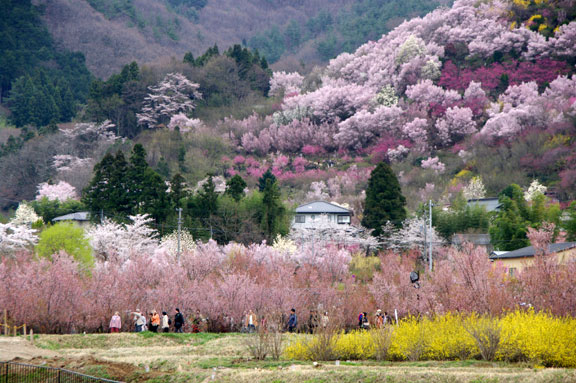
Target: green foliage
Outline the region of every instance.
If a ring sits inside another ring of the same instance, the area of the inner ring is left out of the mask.
[[[133,149],[129,163],[125,159],[124,154],[119,150],[115,156],[108,154],[94,167],[94,175],[90,183],[84,191],[82,200],[91,212],[98,214],[101,210],[107,215],[111,215],[121,219],[125,218],[129,215],[142,214],[149,214],[158,222],[164,222],[172,206],[170,198],[167,192],[167,187],[162,177],[151,168],[146,161],[146,152],[142,145],[136,144]]]
[[[280,227],[282,218],[286,215],[286,210],[280,199],[280,191],[277,183],[271,179],[267,179],[264,189],[262,193],[263,195],[262,199],[263,205],[262,226],[267,238],[268,243],[272,243],[274,239],[280,231],[281,227]]]
[[[374,272],[380,270],[380,266],[381,262],[379,257],[371,256],[365,256],[362,254],[358,254],[354,256],[350,262],[349,267],[350,273],[355,276],[356,280],[364,282],[368,282],[372,279]]]
[[[567,233],[567,240],[570,241],[576,241],[576,201],[573,201],[567,210],[568,219],[564,221],[564,227]]]
[[[531,205],[528,205],[524,198],[524,194],[520,186],[513,184],[504,189],[499,196],[499,201],[502,205],[489,230],[492,243],[496,249],[506,251],[514,250],[530,245],[526,235],[529,227],[538,228],[545,222],[550,222],[555,224],[558,229],[560,221],[560,216],[561,212],[557,204],[547,204],[547,198],[543,195],[538,195],[533,198]]]
[[[62,250],[73,257],[77,261],[85,266],[90,267],[95,263],[91,253],[91,248],[88,239],[85,238],[83,229],[71,223],[62,222],[49,227],[40,234],[40,238],[36,250],[38,256],[48,258]]]
[[[218,118],[237,114],[241,106],[247,105],[245,115],[253,113],[254,103],[263,103],[268,92],[271,73],[267,65],[267,61],[257,53],[237,45],[233,46],[221,55],[218,46],[214,45],[196,59],[190,51],[184,55],[183,62],[189,65],[172,69],[164,68],[165,73],[172,71],[180,71],[188,78],[192,79],[200,85],[199,91],[203,96],[194,112],[194,116],[209,119],[212,110],[226,107]],[[120,73],[113,75],[106,81],[96,80],[90,85],[90,94],[85,112],[85,118],[101,122],[108,119],[116,125],[118,135],[133,138],[142,132],[142,126],[138,125],[136,114],[140,113],[143,101],[148,93],[148,88],[157,80],[147,72],[141,73],[137,62],[124,66]]]
[[[270,238],[274,238],[278,235],[287,235],[290,225],[290,217],[289,210],[280,199],[280,194],[277,184],[269,184],[268,190],[263,193],[255,191],[244,196],[243,188],[237,188],[243,192],[235,197],[230,191],[230,186],[224,194],[216,194],[211,177],[209,178],[195,195],[190,196],[185,199],[183,216],[185,226],[193,228],[193,237],[199,239],[205,239],[212,238],[222,244],[232,241],[245,244],[257,243]],[[243,180],[237,177],[236,181],[228,181],[228,187],[231,183],[241,185]]]
[[[81,202],[76,200],[70,199],[64,202],[57,200],[50,200],[44,196],[41,200],[37,200],[30,202],[30,206],[35,210],[36,214],[42,217],[44,222],[49,223],[56,217],[68,214],[85,210],[86,206]]]
[[[244,196],[244,190],[247,185],[240,175],[235,175],[227,182],[226,189],[226,194],[230,195],[234,199],[237,201],[241,200]]]
[[[451,242],[453,234],[487,233],[489,228],[491,217],[495,214],[486,211],[485,207],[473,204],[469,206],[461,195],[452,205],[452,209],[446,211],[439,207],[433,207],[433,223],[436,230],[445,240]]]
[[[172,202],[173,206],[177,207],[181,207],[181,202],[183,198],[187,197],[188,193],[186,189],[186,181],[184,177],[179,173],[172,178],[170,185],[170,191],[169,195]]]
[[[0,3],[0,104],[4,101],[5,96],[10,96],[10,106],[15,109],[14,118],[15,125],[22,126],[28,124],[47,125],[52,121],[69,121],[75,114],[75,102],[85,100],[91,76],[85,65],[85,60],[82,54],[56,50],[50,34],[41,21],[39,12],[30,0],[17,1],[5,0]]]
[[[6,142],[0,145],[0,157],[19,151],[24,145],[28,141],[35,137],[36,137],[35,131],[31,130],[24,126],[20,131],[20,135],[16,137],[10,135]]]
[[[258,179],[258,183],[259,191],[263,192],[266,186],[268,180],[271,180],[273,184],[274,183],[276,182],[276,178],[272,173],[270,169],[269,169]]]
[[[26,75],[14,80],[10,95],[9,102],[12,108],[12,120],[16,126],[23,126],[29,124],[36,126],[46,126],[54,122],[70,121],[76,112],[75,99],[68,84],[63,80],[57,81],[54,77],[49,77],[46,71],[42,69],[36,69],[32,76]]]
[[[362,225],[368,228],[374,229],[373,234],[375,236],[382,234],[382,227],[389,221],[398,227],[406,219],[406,209],[405,211],[406,200],[402,193],[400,185],[396,176],[388,164],[382,162],[372,171],[366,191],[366,199],[364,212],[364,216],[362,220]]]
[[[140,131],[137,122],[136,113],[140,112],[141,104],[147,93],[148,84],[143,81],[138,64],[133,62],[125,65],[119,74],[113,75],[106,81],[97,79],[90,85],[90,93],[85,113],[87,118],[93,120],[100,122],[106,120],[110,120],[116,125],[118,134],[124,136],[133,137]]]
[[[109,19],[115,18],[123,16],[127,16],[134,21],[136,18],[136,10],[133,0],[88,0],[88,3],[96,10],[101,13]]]
[[[248,41],[248,45],[259,50],[273,63],[279,60],[284,53],[294,51],[308,41],[315,40],[318,55],[324,60],[332,59],[342,52],[350,52],[369,40],[377,40],[383,34],[388,32],[404,19],[423,15],[442,5],[446,5],[445,1],[437,0],[423,2],[416,0],[385,0],[362,0],[353,3],[351,7],[342,9],[340,13],[334,16],[326,11],[321,11],[304,22],[289,20],[282,29],[277,26],[271,28],[254,36]]]

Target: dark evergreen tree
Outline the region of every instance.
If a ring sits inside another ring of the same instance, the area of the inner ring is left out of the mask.
[[[171,202],[167,192],[167,186],[162,177],[151,168],[147,167],[144,173],[142,189],[138,199],[139,203],[137,207],[137,212],[141,214],[149,214],[158,223],[164,222],[166,218],[171,212]]]
[[[94,213],[98,214],[104,210],[107,212],[115,211],[116,207],[112,198],[114,185],[112,183],[114,179],[115,158],[112,154],[108,153],[103,158],[94,168],[94,175],[88,186],[84,189],[82,201],[94,215]]]
[[[240,175],[235,175],[227,182],[226,189],[226,194],[230,195],[237,202],[241,200],[245,196],[244,190],[247,185],[246,183]]]
[[[262,200],[263,204],[262,227],[265,233],[268,243],[272,243],[279,232],[281,225],[281,221],[285,214],[285,209],[280,199],[281,195],[276,181],[268,178],[263,192]]]
[[[145,173],[149,166],[146,160],[146,152],[144,148],[141,144],[137,144],[133,147],[130,159],[130,166],[126,177],[128,181],[129,196],[134,205],[138,205],[142,200],[143,192],[146,186],[145,183]]]
[[[388,164],[382,162],[372,171],[366,191],[366,199],[364,212],[364,216],[362,220],[362,225],[373,230],[373,235],[376,236],[382,234],[382,227],[389,221],[399,227],[406,218],[406,209],[405,211],[406,199],[402,194],[400,185],[396,176]]]
[[[122,151],[118,151],[115,157],[114,162],[111,183],[111,207],[111,212],[117,216],[122,217],[135,213],[133,206],[135,206],[129,192],[130,180],[127,176],[129,169],[129,165]]]
[[[195,60],[193,55],[192,52],[186,52],[183,59],[183,63],[186,63],[194,66],[195,64]]]
[[[276,182],[276,178],[272,173],[270,169],[269,169],[259,178],[258,182],[259,192],[263,192],[266,186],[268,180],[271,180],[273,184],[274,183]]]
[[[218,195],[215,189],[215,185],[213,181],[213,177],[210,175],[207,180],[202,186],[202,190],[198,194],[197,200],[200,211],[203,218],[207,218],[216,213],[218,206]]]
[[[171,171],[168,163],[164,157],[161,157],[157,165],[156,170],[160,175],[166,179],[169,179],[171,175]]]
[[[186,188],[187,187],[185,178],[178,172],[172,179],[170,183],[170,198],[174,207],[181,207],[182,203],[181,204],[182,199],[186,198],[188,195]]]

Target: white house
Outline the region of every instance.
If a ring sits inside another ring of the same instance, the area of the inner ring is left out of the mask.
[[[316,201],[299,206],[296,210],[292,225],[294,228],[312,228],[326,224],[331,224],[350,225],[353,212],[350,210],[345,208],[328,202],[320,201]]]

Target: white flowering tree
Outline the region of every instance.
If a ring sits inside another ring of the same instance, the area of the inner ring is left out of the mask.
[[[134,256],[144,256],[153,254],[158,242],[156,238],[157,234],[156,230],[150,227],[153,221],[147,214],[142,215],[130,216],[131,223],[122,225],[107,219],[101,224],[90,227],[86,232],[86,236],[89,240],[94,252],[95,257],[104,261],[114,261],[122,263]]]
[[[485,198],[486,194],[485,186],[482,181],[481,177],[473,177],[470,181],[468,185],[463,189],[463,195],[465,199],[476,199]]]
[[[371,235],[371,231],[368,229],[351,225],[340,224],[328,220],[327,217],[321,216],[321,219],[312,226],[296,227],[292,227],[289,237],[297,246],[313,246],[320,248],[330,245],[359,246],[365,248],[372,247],[376,247],[380,244],[377,239]]]
[[[398,229],[396,228],[389,221],[383,228],[383,234],[381,240],[386,248],[392,249],[405,250],[417,248],[422,248],[431,241],[436,246],[442,243],[443,241],[434,228],[430,229],[425,218],[420,218],[416,217],[407,219],[403,222],[402,228]]]
[[[394,88],[389,85],[385,85],[375,97],[375,101],[379,104],[384,106],[389,107],[393,106],[397,104],[399,99]]]
[[[33,208],[26,203],[20,203],[15,213],[15,215],[10,222],[11,224],[16,226],[25,225],[29,226],[32,224],[42,220],[42,218],[36,214]]]
[[[9,254],[15,251],[28,249],[33,246],[39,241],[35,230],[26,225],[16,225],[12,223],[4,224],[0,223],[0,254]]]
[[[547,187],[539,183],[537,179],[533,180],[528,189],[524,194],[524,197],[526,201],[532,201],[537,195],[541,194],[543,195],[547,191]]]
[[[163,251],[172,256],[176,256],[178,251],[178,232],[173,232],[173,233],[163,236],[160,242],[159,250]],[[180,248],[181,252],[191,252],[195,250],[196,244],[192,235],[188,231],[182,230],[180,236]]]
[[[168,125],[172,117],[180,113],[188,113],[195,109],[195,101],[203,96],[198,92],[199,84],[193,82],[188,79],[181,73],[170,73],[156,86],[149,87],[150,92],[145,98],[141,113],[137,114],[138,123],[149,128],[154,128],[161,124]]]

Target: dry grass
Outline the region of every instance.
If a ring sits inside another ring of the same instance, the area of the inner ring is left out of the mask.
[[[294,383],[349,382],[367,382],[456,383],[494,383],[498,382],[565,383],[576,381],[576,371],[568,369],[536,369],[531,366],[479,361],[425,362],[341,362],[339,366],[334,362],[322,362],[315,367],[312,362],[304,362],[284,360],[276,361],[269,359],[262,361],[252,360],[246,346],[246,336],[238,334],[185,334],[181,337],[131,334],[116,334],[112,335],[42,335],[37,338],[36,344],[54,351],[60,356],[49,360],[44,359],[45,363],[87,371],[105,371],[112,377],[119,377],[128,382],[194,382],[211,381],[240,383],[245,382]],[[133,366],[124,374],[118,374],[119,370],[127,370],[126,366]]]

